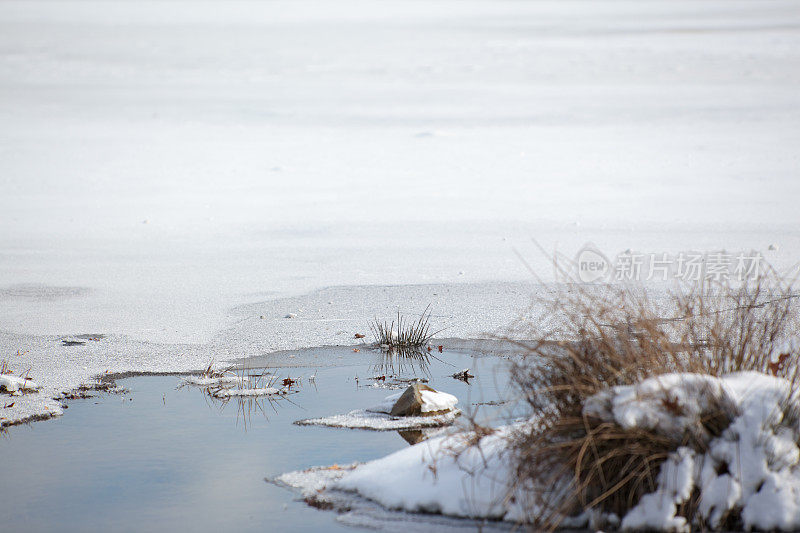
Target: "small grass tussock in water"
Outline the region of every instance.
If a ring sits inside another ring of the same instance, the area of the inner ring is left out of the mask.
[[[430,321],[431,315],[429,305],[416,321],[405,320],[398,309],[397,319],[390,322],[375,319],[370,326],[376,344],[385,349],[395,349],[424,348],[437,332],[431,332]]]

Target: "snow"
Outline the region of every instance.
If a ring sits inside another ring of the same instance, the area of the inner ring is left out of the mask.
[[[431,412],[448,411],[454,409],[458,402],[458,399],[453,395],[439,391],[422,390],[420,394],[422,401],[421,411],[424,413]]]
[[[674,432],[676,446],[657,473],[657,490],[644,496],[621,519],[622,530],[688,531],[692,525],[676,513],[679,507],[699,491],[698,515],[702,525],[716,529],[730,512],[740,512],[745,529],[792,531],[800,528],[800,419],[796,415],[800,405],[786,380],[753,372],[743,372],[720,377],[692,374],[672,374],[650,378],[632,386],[616,387],[595,395],[584,407],[586,414],[628,429],[643,428],[658,432]],[[311,471],[290,473],[280,478],[288,485],[326,499],[342,491],[376,502],[387,509],[465,517],[516,521],[536,515],[536,492],[524,492],[508,484],[514,477],[514,464],[508,438],[516,426],[504,426],[478,440],[478,446],[469,446],[470,434],[450,431],[389,455],[321,479]],[[694,434],[707,439],[701,450],[677,444],[711,409],[723,409],[732,423],[718,435]],[[565,519],[564,526],[581,528],[596,519],[615,524],[617,517],[585,513]],[[560,487],[539,488],[558,496]]]
[[[396,430],[439,427],[452,424],[461,414],[461,410],[455,409],[458,399],[454,396],[447,393],[422,390],[421,395],[423,402],[421,412],[428,413],[447,411],[436,415],[414,416],[390,416],[391,410],[404,391],[388,395],[378,404],[366,409],[355,410],[345,414],[300,420],[294,423],[301,425],[317,425],[356,429],[385,430]]]
[[[453,395],[439,391],[421,390],[420,395],[422,399],[421,412],[427,413],[453,410],[458,403],[458,399]],[[397,400],[401,397],[404,392],[403,391],[386,396],[380,403],[365,410],[377,413],[390,413]]]
[[[40,388],[35,382],[24,377],[20,377],[9,374],[0,374],[0,389],[4,389],[8,392],[17,395],[23,392],[30,392],[35,391]]]
[[[10,0],[0,4],[0,352],[28,351],[22,358],[42,387],[2,413],[9,422],[60,411],[59,394],[108,372],[183,372],[201,370],[212,356],[219,361],[280,350],[346,343],[372,319],[431,307],[451,337],[475,338],[502,329],[529,304],[529,274],[513,252],[517,249],[544,279],[553,269],[529,239],[571,255],[591,240],[610,255],[629,248],[653,253],[692,250],[764,250],[778,268],[793,265],[800,254],[796,217],[800,63],[799,13],[793,0],[758,2],[659,0],[650,2],[384,1],[166,2]],[[106,338],[67,349],[59,345],[61,337],[99,331]]]
[[[796,134],[800,108],[796,3],[791,0],[743,3],[723,0],[630,2],[404,1],[146,2],[33,1],[0,2],[0,242],[4,308],[0,330],[35,335],[58,335],[94,331],[163,343],[204,343],[230,323],[227,311],[236,305],[304,294],[325,286],[479,282],[528,279],[528,273],[512,253],[515,246],[547,277],[552,269],[530,244],[529,237],[572,254],[590,239],[608,251],[749,250],[780,244],[769,258],[788,267],[798,257]]]
[[[261,396],[266,396],[282,394],[285,391],[272,387],[263,387],[261,388],[238,388],[228,389],[224,388],[213,391],[213,395],[218,398],[240,397]]]
[[[242,384],[250,379],[246,376],[242,377],[234,375],[225,375],[223,376],[212,377],[206,376],[188,376],[183,379],[184,382],[188,384],[202,387],[206,387]]]
[[[378,412],[371,410],[354,410],[349,413],[301,420],[294,422],[299,425],[316,425],[355,429],[381,430],[379,431],[440,427],[452,424],[461,414],[460,410],[455,409],[445,413],[431,416],[410,416],[394,417],[384,412]]]
[[[379,459],[358,465],[335,475],[316,469],[303,472],[294,472],[278,476],[278,480],[307,494],[314,494],[326,498],[326,493],[351,492],[380,504],[385,508],[413,512],[438,513],[458,517],[480,517],[515,520],[521,516],[519,505],[510,502],[505,498],[508,489],[507,484],[510,474],[506,445],[509,428],[501,428],[491,435],[483,437],[477,447],[466,446],[464,439],[458,435],[445,435],[432,438]]]
[[[386,396],[380,403],[373,406],[367,409],[368,412],[389,414],[397,401],[403,393],[405,389],[402,391]]]
[[[587,400],[584,405],[584,413],[607,422],[615,422],[625,429],[641,428],[654,431],[665,437],[681,438],[688,430],[700,431],[702,418],[709,412],[713,412],[719,406],[728,411],[735,410],[734,399],[725,382],[711,376],[695,374],[669,374],[646,380],[634,386],[616,387],[599,393]]]
[[[622,528],[628,530],[653,529],[669,531],[688,530],[690,525],[676,514],[676,506],[686,501],[696,488],[700,491],[699,517],[710,527],[717,527],[729,512],[740,510],[744,526],[749,529],[790,531],[800,528],[800,450],[800,422],[796,415],[800,403],[786,380],[754,372],[742,372],[718,378],[691,374],[675,374],[651,378],[633,386],[615,388],[597,395],[583,407],[586,414],[630,428],[639,427],[662,432],[676,431],[683,435],[699,422],[699,417],[717,405],[730,414],[732,422],[720,435],[710,439],[706,451],[701,452],[685,447],[678,448],[663,465],[658,478],[658,488],[654,493],[646,495],[623,517]],[[676,416],[663,406],[665,397],[677,403],[686,415]]]

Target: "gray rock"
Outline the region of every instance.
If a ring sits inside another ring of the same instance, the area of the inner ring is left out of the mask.
[[[422,383],[416,382],[407,388],[393,406],[390,414],[393,416],[430,416],[442,413],[440,412],[422,412],[422,402],[421,391],[426,390],[436,392],[434,389]]]

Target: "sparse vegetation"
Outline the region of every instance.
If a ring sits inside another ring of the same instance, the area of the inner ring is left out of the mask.
[[[792,394],[797,395],[798,375],[797,353],[787,347],[786,341],[797,330],[798,294],[772,271],[753,283],[736,286],[710,283],[679,287],[666,294],[650,294],[641,287],[585,285],[570,281],[553,287],[531,307],[542,311],[520,323],[514,337],[538,339],[534,342],[516,342],[526,354],[510,373],[517,395],[529,407],[532,423],[514,433],[511,444],[516,462],[514,490],[533,495],[530,508],[538,511],[528,519],[538,527],[557,528],[563,518],[590,509],[623,516],[643,495],[654,490],[661,463],[680,445],[702,453],[709,440],[721,434],[737,414],[730,404],[711,402],[699,416],[699,427],[682,434],[669,435],[639,428],[629,429],[585,414],[585,400],[610,387],[636,384],[649,377],[679,372],[719,376],[732,372],[750,370],[784,378],[792,384]],[[697,493],[677,512],[691,523],[698,503]],[[665,393],[662,403],[664,409],[681,416],[681,402]],[[731,516],[723,524],[736,525],[736,516]]]
[[[398,309],[397,320],[390,322],[375,320],[369,325],[377,345],[384,349],[423,349],[437,332],[431,333],[430,326],[431,313],[428,306],[416,321],[406,321]]]

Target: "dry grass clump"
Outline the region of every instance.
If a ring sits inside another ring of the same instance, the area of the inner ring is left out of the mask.
[[[198,377],[212,379],[217,379],[232,375],[233,371],[235,367],[231,365],[223,368],[217,368],[214,359],[211,359],[206,367],[202,371]]]
[[[430,322],[431,314],[428,306],[416,321],[405,321],[398,310],[396,322],[381,322],[376,319],[369,325],[376,343],[383,349],[423,349],[437,332],[430,332]]]
[[[622,516],[645,494],[655,490],[660,464],[679,446],[688,446],[702,453],[710,440],[722,433],[736,415],[734,405],[721,399],[707,403],[693,430],[675,434],[642,429],[627,430],[612,422],[584,414],[585,400],[610,387],[635,384],[647,378],[681,371],[716,376],[735,371],[752,370],[788,379],[796,390],[798,378],[797,354],[785,349],[787,339],[797,330],[797,294],[772,271],[754,282],[737,286],[707,283],[679,287],[667,293],[652,294],[640,287],[568,283],[550,287],[547,294],[531,308],[540,312],[524,321],[525,331],[515,331],[515,338],[535,338],[536,342],[520,343],[527,355],[511,372],[514,388],[529,407],[534,423],[516,432],[511,443],[517,458],[515,490],[537,488],[536,515],[529,518],[539,527],[556,528],[564,517],[591,509]],[[659,400],[665,412],[683,415],[683,405],[665,392]],[[691,523],[697,498],[693,498],[678,511]]]

